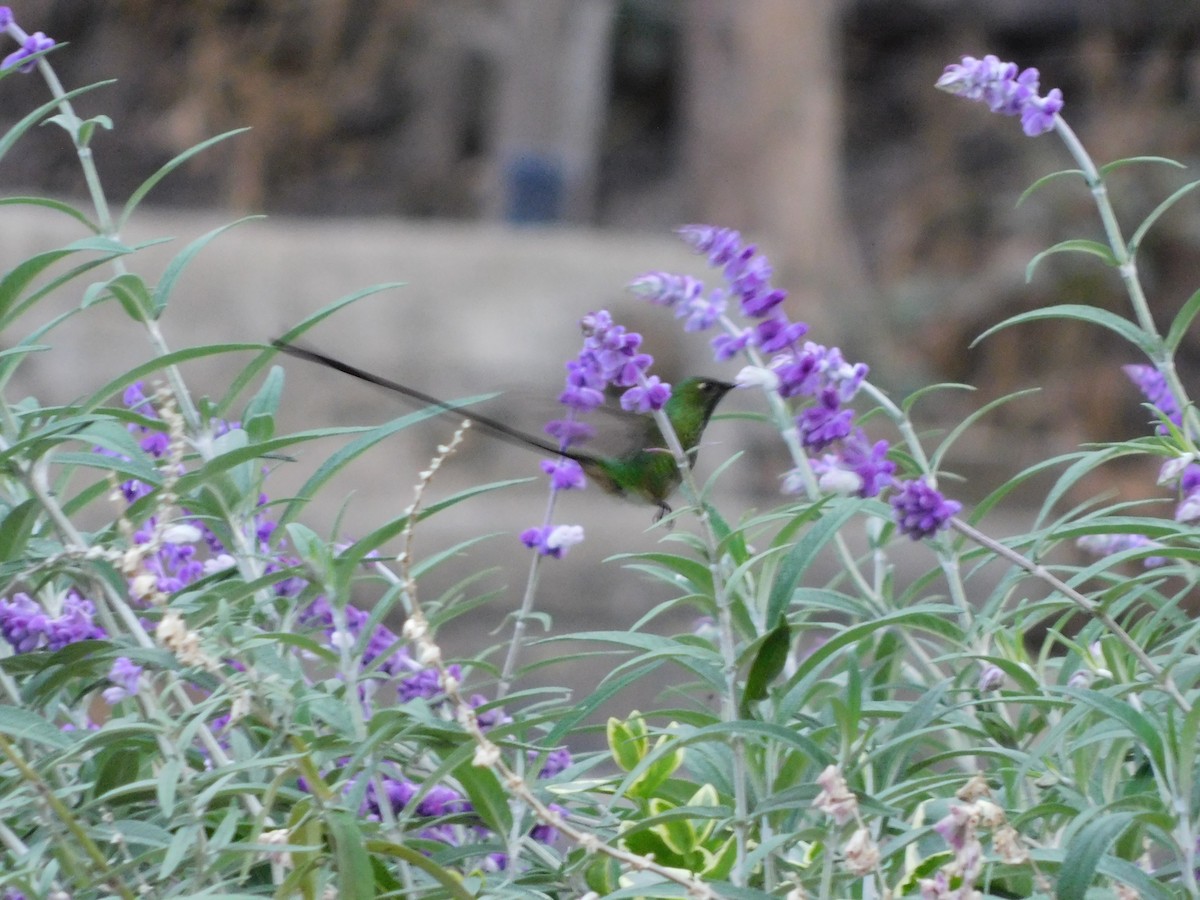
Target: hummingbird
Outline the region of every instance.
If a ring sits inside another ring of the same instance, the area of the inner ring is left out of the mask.
[[[423,392],[316,351],[275,339],[271,344],[282,352],[323,366],[402,395],[413,401],[437,408],[448,415],[468,419],[496,437],[553,457],[563,457],[577,462],[587,477],[606,493],[658,506],[658,520],[671,511],[667,499],[681,483],[681,476],[678,465],[653,417],[623,412],[613,412],[632,422],[631,437],[625,450],[610,454],[593,453],[573,448],[562,448],[547,440],[520,430],[489,416],[457,407]],[[735,384],[707,377],[690,377],[677,382],[663,409],[687,456],[689,465],[694,465],[702,436],[719,402]]]

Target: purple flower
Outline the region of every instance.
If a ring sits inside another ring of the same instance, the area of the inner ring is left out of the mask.
[[[797,341],[807,333],[809,327],[804,323],[800,322],[792,323],[783,314],[778,314],[770,318],[762,320],[756,327],[754,341],[765,353],[774,353],[792,348]]]
[[[27,36],[24,40],[21,48],[5,57],[0,63],[0,70],[16,66],[18,71],[23,73],[31,72],[35,66],[37,61],[29,58],[38,53],[47,50],[55,45],[55,41],[41,32],[36,32]],[[11,14],[9,10],[9,16],[11,21]]]
[[[565,770],[572,763],[572,755],[567,747],[558,747],[547,754],[543,765],[537,775],[538,778],[551,778]],[[531,750],[526,752],[530,763],[534,762],[538,755],[537,751]]]
[[[530,836],[534,841],[545,844],[551,844],[558,838],[558,829],[548,823],[540,822],[530,830]],[[554,803],[549,803],[548,808],[559,816],[564,816],[567,812],[566,808]]]
[[[583,541],[584,534],[581,526],[560,525],[556,526],[548,525],[528,529],[520,535],[521,542],[532,549],[536,549],[541,555],[561,559],[571,547]]]
[[[794,354],[791,359],[784,357],[777,359],[775,371],[780,381],[779,391],[781,396],[788,397],[802,395],[817,396],[826,388],[834,388],[842,401],[848,401],[854,397],[866,376],[868,368],[864,363],[850,364],[844,360],[840,350],[811,342],[806,342],[803,348]]]
[[[987,55],[982,60],[966,55],[960,63],[947,66],[936,84],[937,88],[972,100],[986,103],[993,112],[1008,116],[1021,116],[1024,133],[1032,137],[1052,130],[1056,118],[1063,105],[1061,91],[1053,89],[1044,97],[1039,96],[1039,71],[1032,67],[1020,72],[1014,63],[1000,61],[995,55]]]
[[[0,29],[4,29],[13,23],[13,17],[10,6],[0,6]]]
[[[894,518],[902,532],[917,540],[929,537],[948,526],[949,520],[961,510],[961,503],[947,499],[924,478],[899,483],[899,492],[890,498]]]
[[[1176,425],[1182,425],[1182,413],[1166,381],[1165,376],[1154,367],[1149,365],[1130,364],[1122,367],[1123,371],[1139,389],[1151,404]],[[1161,434],[1166,434],[1166,428],[1160,424],[1157,431]]]
[[[1031,137],[1039,135],[1053,129],[1055,119],[1063,105],[1062,92],[1056,88],[1050,91],[1045,98],[1033,97],[1028,100],[1021,112],[1022,127],[1025,134]]]
[[[749,345],[755,332],[747,326],[734,333],[727,333],[716,336],[712,339],[711,344],[714,350],[714,356],[717,361],[724,361],[730,359]]]
[[[680,227],[677,232],[685,242],[695,251],[706,255],[710,264],[715,267],[722,267],[741,251],[741,235],[736,230],[703,224],[694,224]]]
[[[103,699],[110,705],[114,705],[123,699],[137,693],[140,677],[143,671],[143,667],[132,663],[127,657],[118,657],[111,668],[107,678],[114,684],[102,692]]]
[[[332,646],[348,639],[356,641],[370,617],[367,613],[348,603],[343,613],[349,635],[337,632],[333,611],[326,598],[322,596],[313,601],[300,615],[299,622],[302,626],[321,628]],[[385,626],[380,625],[370,634],[363,652],[363,664],[369,664],[399,643],[397,635]],[[410,672],[418,667],[402,646],[390,654],[379,667],[380,671],[393,676]]]
[[[968,832],[970,813],[964,806],[952,805],[948,814],[933,825],[933,829],[946,841],[949,846],[957,852],[964,848]]]
[[[1085,551],[1097,557],[1103,557],[1133,549],[1157,549],[1164,546],[1160,543],[1140,534],[1117,533],[1115,534],[1093,534],[1085,535],[1077,539],[1076,545]],[[1153,568],[1166,564],[1166,558],[1159,556],[1148,556],[1143,559],[1143,567]]]
[[[620,401],[621,407],[628,411],[643,413],[662,409],[671,395],[671,389],[669,385],[661,382],[658,376],[653,375],[646,377],[643,383],[632,387],[623,394]]]
[[[544,429],[546,433],[559,440],[560,446],[564,449],[576,444],[585,442],[595,436],[595,428],[589,423],[568,418],[548,422]]]
[[[988,663],[982,669],[979,676],[978,685],[979,692],[990,692],[995,690],[1003,685],[1005,675],[1003,670],[998,666],[992,663]]]
[[[19,592],[14,595],[11,601],[5,598],[0,598],[0,633],[18,654],[35,650],[40,644],[47,630],[49,621],[42,607],[27,595]]]
[[[676,317],[685,319],[684,326],[684,331],[695,332],[708,330],[724,315],[726,308],[725,294],[719,290],[715,290],[706,297],[701,295],[692,298],[679,304],[676,310]]]
[[[650,303],[669,307],[690,302],[704,293],[704,283],[690,275],[679,275],[658,271],[643,274],[628,285],[630,291]]]
[[[807,408],[796,418],[803,444],[814,450],[820,450],[850,434],[854,410],[842,407],[840,399],[836,390],[827,388],[821,394],[816,405]]]
[[[22,592],[15,594],[11,601],[0,597],[0,634],[19,654],[39,649],[58,650],[70,644],[85,640],[103,639],[106,635],[102,628],[93,623],[95,609],[92,603],[79,595],[75,590],[69,590],[64,598],[61,614],[56,618],[50,618],[41,605]]]
[[[543,471],[550,476],[553,490],[581,489],[585,486],[586,482],[582,468],[575,460],[563,457],[552,460],[543,460],[540,465]]]
[[[406,702],[418,698],[423,698],[427,700],[444,699],[442,695],[442,682],[440,672],[435,668],[424,668],[401,681],[398,688],[398,694],[401,702]],[[454,664],[447,667],[448,672],[454,679],[461,679],[461,666]]]
[[[486,730],[495,726],[508,723],[512,721],[511,717],[506,714],[501,706],[498,705],[479,713],[478,709],[490,702],[487,698],[479,694],[474,694],[468,699],[472,708],[477,710],[476,715],[476,720],[482,730]]]
[[[842,440],[838,452],[813,461],[813,469],[819,477],[818,483],[822,490],[865,498],[877,496],[881,490],[891,484],[896,464],[887,458],[889,447],[887,440],[880,440],[871,445],[861,429],[855,429]]]
[[[64,598],[62,614],[49,622],[46,630],[47,648],[52,651],[58,650],[70,644],[85,640],[94,640],[103,639],[106,635],[103,629],[93,623],[95,609],[94,604],[71,589]]]
[[[469,803],[457,791],[443,785],[436,785],[424,795],[418,805],[417,812],[421,815],[432,817],[438,817],[469,809]]]

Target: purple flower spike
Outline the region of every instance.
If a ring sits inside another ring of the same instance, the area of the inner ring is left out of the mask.
[[[0,70],[16,66],[19,72],[28,73],[32,71],[37,61],[29,58],[38,53],[54,46],[56,42],[41,32],[36,32],[26,37],[21,48],[0,61]],[[8,12],[11,20],[11,11]]]
[[[736,230],[701,224],[685,225],[678,229],[679,236],[694,250],[707,256],[710,264],[715,267],[723,266],[741,252],[741,235]]]
[[[10,7],[6,6],[0,6],[0,29],[6,28],[13,23],[13,15]]]
[[[654,271],[641,276],[630,283],[629,290],[636,295],[653,304],[671,307],[681,303],[686,303],[700,296],[704,291],[704,283],[691,276],[671,274],[666,272]]]
[[[1150,403],[1166,416],[1170,421],[1177,425],[1182,425],[1182,413],[1167,383],[1164,375],[1153,366],[1132,364],[1121,367],[1123,371],[1139,389]],[[1158,431],[1166,434],[1166,429],[1160,425]]]
[[[1054,88],[1044,97],[1039,96],[1039,71],[1032,67],[1018,73],[1018,67],[1013,63],[1000,61],[995,55],[987,55],[982,60],[966,55],[960,63],[947,66],[936,84],[937,88],[971,100],[986,103],[993,112],[1008,116],[1021,116],[1024,133],[1031,137],[1053,130],[1055,120],[1063,105],[1062,92]]]
[[[947,527],[950,519],[961,510],[961,503],[947,499],[924,479],[925,478],[899,483],[899,492],[890,498],[894,517],[901,531],[915,540],[924,539]]]

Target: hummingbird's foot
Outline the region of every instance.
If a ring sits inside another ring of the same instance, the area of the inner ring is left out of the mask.
[[[658,511],[653,520],[654,524],[659,522],[673,510],[665,501],[659,501],[658,506]]]

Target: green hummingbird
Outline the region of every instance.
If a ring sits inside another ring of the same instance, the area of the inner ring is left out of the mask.
[[[549,441],[514,428],[494,418],[458,407],[427,394],[316,351],[275,339],[273,346],[282,352],[327,367],[473,422],[500,439],[541,452],[551,457],[565,457],[578,463],[588,477],[607,493],[656,505],[659,510],[658,519],[671,511],[667,499],[681,483],[681,476],[677,463],[653,417],[613,411],[631,424],[631,437],[625,449],[611,454],[591,453],[571,448],[561,449]],[[719,402],[734,384],[708,377],[689,377],[677,383],[663,409],[692,465],[695,461],[702,436]]]

